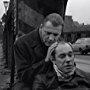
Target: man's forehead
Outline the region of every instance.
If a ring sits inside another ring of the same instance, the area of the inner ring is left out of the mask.
[[[44,25],[45,28],[49,28],[52,29],[57,30],[62,28],[62,25],[60,25],[56,27],[54,27],[50,21],[47,21]]]
[[[72,51],[72,49],[70,45],[66,43],[64,44],[59,44],[57,48],[56,47],[56,52],[62,53],[63,52],[67,52]]]
[[[45,24],[46,27],[51,26],[52,28],[52,23],[49,21],[48,20]]]

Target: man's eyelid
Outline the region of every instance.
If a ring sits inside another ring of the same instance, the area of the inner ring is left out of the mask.
[[[69,51],[68,54],[73,54],[73,51]]]
[[[58,36],[58,33],[54,33],[55,36]]]
[[[66,55],[65,53],[62,53],[58,56],[60,57]]]
[[[45,31],[43,31],[47,34],[49,34],[49,32]]]
[[[58,36],[58,33],[49,32],[45,31],[45,33],[49,34],[53,34],[54,36]]]
[[[57,34],[58,35],[60,33],[54,30],[53,29],[53,33],[51,29],[51,31],[44,29],[44,32],[53,34]]]
[[[51,34],[51,32],[47,32],[47,34]]]
[[[52,32],[47,31],[43,31],[46,33],[51,34]]]
[[[60,55],[65,55],[65,53],[61,53]]]

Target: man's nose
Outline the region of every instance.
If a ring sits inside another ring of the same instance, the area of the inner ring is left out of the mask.
[[[54,35],[52,34],[50,34],[49,39],[51,41],[55,40],[54,39]]]
[[[71,59],[67,54],[66,56],[66,61],[69,62],[71,61]]]

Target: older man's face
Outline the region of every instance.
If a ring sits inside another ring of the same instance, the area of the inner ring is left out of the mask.
[[[58,37],[60,37],[62,29],[62,25],[60,25],[56,27],[55,27],[48,21],[44,26],[43,28],[42,26],[41,35],[42,39],[46,46],[50,46],[51,45],[58,40]]]
[[[70,45],[66,43],[64,44],[58,45],[57,49],[56,47],[56,52],[55,56],[56,60],[55,63],[60,70],[65,73],[68,73],[72,71],[74,67],[74,56],[73,51]]]

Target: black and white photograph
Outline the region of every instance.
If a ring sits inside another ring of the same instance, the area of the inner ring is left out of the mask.
[[[90,0],[0,0],[0,90],[90,90],[90,9]]]

